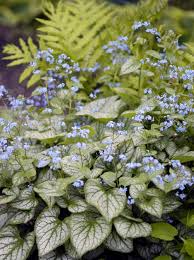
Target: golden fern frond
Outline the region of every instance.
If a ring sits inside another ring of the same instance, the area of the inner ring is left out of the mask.
[[[8,65],[9,66],[13,66],[26,64],[30,65],[28,64],[33,61],[37,53],[37,47],[34,43],[31,37],[29,37],[27,41],[27,44],[23,39],[19,39],[19,43],[20,47],[17,46],[13,44],[9,44],[4,47],[3,52],[3,53],[7,55],[7,56],[3,58],[3,59],[11,61]],[[33,70],[34,69],[30,66],[26,67],[20,76],[19,81],[20,83],[30,76],[32,74]],[[29,81],[28,82],[28,88],[39,80],[39,76],[37,75],[32,75]]]
[[[137,19],[138,17],[138,20],[151,20],[158,17],[161,13],[167,6],[168,4],[168,0],[140,0],[139,4],[137,5],[137,9],[135,17]]]
[[[99,50],[100,38],[102,38],[104,34],[103,33],[109,22],[114,13],[111,6],[102,1],[97,2],[96,0],[77,0],[73,1],[68,0],[64,1],[60,1],[56,7],[52,4],[50,2],[46,2],[43,11],[47,19],[37,19],[42,25],[38,30],[40,39],[44,40],[48,46],[48,47],[53,48],[59,52],[64,52],[71,56],[74,60],[81,61],[85,60],[85,58],[90,52],[90,56],[93,63],[96,58],[97,60],[100,54]]]

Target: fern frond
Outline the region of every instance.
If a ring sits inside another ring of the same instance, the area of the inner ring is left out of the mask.
[[[103,33],[109,22],[114,13],[111,6],[102,1],[98,2],[95,0],[77,0],[73,1],[67,0],[65,1],[60,1],[56,7],[52,4],[50,2],[46,2],[43,11],[47,19],[37,19],[42,25],[38,30],[40,39],[44,40],[49,47],[53,48],[59,52],[65,52],[75,60],[79,61],[83,61],[88,54],[90,54],[91,60],[90,64],[96,62],[96,59],[101,55],[99,51],[100,38],[104,37]]]
[[[166,8],[168,4],[168,0],[140,0],[139,4],[137,5],[136,18],[136,20],[138,16],[138,20],[151,20],[155,18],[158,18],[158,15],[160,15],[162,11]]]
[[[31,37],[29,37],[27,41],[27,44],[23,39],[19,39],[19,43],[20,47],[17,46],[13,44],[9,44],[4,47],[3,52],[3,53],[7,55],[7,56],[2,59],[11,61],[8,65],[8,66],[12,66],[28,64],[33,61],[37,53],[38,49],[36,45],[34,43]],[[33,70],[33,68],[28,66],[28,67],[24,69],[24,70],[20,76],[19,81],[20,83],[30,76],[32,74]],[[37,75],[32,75],[31,79],[29,80],[28,85],[29,87],[39,80]]]

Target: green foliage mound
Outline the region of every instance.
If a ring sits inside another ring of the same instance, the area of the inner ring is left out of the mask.
[[[180,45],[178,36],[172,30],[168,30],[163,26],[155,26],[152,22],[140,19],[129,25],[129,32],[99,47],[103,54],[98,63],[88,67],[82,60],[74,60],[68,53],[60,53],[58,48],[38,48],[29,40],[27,50],[25,42],[21,41],[22,51],[17,49],[18,54],[10,53],[10,59],[17,63],[30,62],[22,77],[24,78],[32,73],[31,83],[40,82],[29,98],[20,97],[12,98],[4,87],[0,85],[0,97],[9,107],[6,114],[0,118],[0,186],[1,190],[0,203],[0,259],[21,260],[31,258],[44,260],[51,259],[94,259],[106,249],[134,256],[134,253],[143,259],[194,259],[194,202],[193,198],[194,178],[194,105],[193,94],[194,72],[193,50],[190,46]],[[30,56],[25,59],[22,55],[30,51]]]

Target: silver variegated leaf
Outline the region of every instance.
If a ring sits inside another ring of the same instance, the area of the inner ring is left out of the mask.
[[[12,225],[24,224],[31,220],[34,216],[35,212],[35,208],[34,208],[30,210],[26,210],[24,211],[16,209],[15,210],[14,208],[9,210],[9,221],[8,223]]]
[[[65,250],[69,256],[73,258],[74,259],[80,259],[80,258],[76,250],[75,249],[75,248],[72,244],[70,240],[69,240],[63,245],[65,246]]]
[[[136,185],[131,185],[129,190],[131,197],[135,199],[139,197],[145,190],[146,192],[147,186],[148,185],[142,184],[134,184]]]
[[[10,226],[6,226],[8,227],[3,228],[0,233],[0,259],[3,260],[26,260],[34,244],[35,239],[34,232],[28,233],[24,239],[20,237],[19,233],[16,227]]]
[[[3,189],[2,193],[6,195],[4,195],[0,196],[0,205],[8,203],[14,200],[19,194],[19,190],[16,186],[16,188],[10,189]]]
[[[8,219],[8,209],[7,205],[1,205],[0,208],[0,228],[2,228],[6,223]]]
[[[38,203],[37,199],[36,199],[33,191],[29,188],[26,189],[21,191],[21,192],[18,198],[14,200],[11,204],[12,207],[23,210],[28,210],[32,209],[36,207]]]
[[[113,251],[115,251],[123,253],[129,253],[133,251],[133,241],[129,238],[127,238],[125,239],[119,236],[116,231],[113,230],[112,232],[107,239],[105,243],[105,246],[109,249]]]
[[[117,117],[120,111],[123,107],[125,104],[122,100],[118,99],[118,96],[114,96],[110,97],[99,99],[95,101],[93,101],[87,104],[81,111],[77,113],[77,115],[86,116],[90,116],[96,119],[112,119]]]
[[[163,214],[166,214],[172,212],[176,209],[182,205],[182,203],[181,202],[177,200],[177,198],[170,197],[166,197],[164,201],[163,202]]]
[[[94,249],[101,245],[104,241],[109,235],[111,231],[111,224],[110,224],[102,217],[90,216],[89,214],[83,213],[79,213],[81,214],[75,214],[71,215],[70,222],[71,237],[71,241],[77,252],[80,257],[84,255],[85,253]]]
[[[84,201],[86,200],[77,199],[69,201],[68,210],[72,213],[80,213],[86,211],[88,208],[88,204]]]
[[[159,218],[161,217],[163,211],[163,207],[162,202],[160,198],[152,197],[149,201],[145,200],[142,201],[138,203],[138,206],[145,211],[151,215],[155,216]]]
[[[122,192],[120,192],[118,188],[112,188],[107,190],[100,184],[99,180],[88,180],[85,185],[85,191],[86,201],[91,205],[97,208],[107,221],[109,222],[114,218],[118,216],[123,210],[126,204],[126,194]]]
[[[53,251],[39,258],[39,260],[73,260],[73,258],[68,255],[64,253],[60,254]]]
[[[40,215],[37,219],[35,225],[35,230],[37,246],[38,246],[39,256],[42,256],[52,251],[58,247],[59,246],[65,243],[69,237],[69,231],[66,222],[64,221],[59,220],[58,218],[59,212],[60,214],[59,208],[55,207],[51,209],[45,209]]]
[[[134,222],[123,217],[117,217],[114,221],[114,225],[118,234],[122,237],[125,238],[133,238],[146,237],[150,235],[152,229],[150,224],[143,222],[140,223]]]

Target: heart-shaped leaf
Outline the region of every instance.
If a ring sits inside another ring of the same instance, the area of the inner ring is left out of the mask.
[[[167,223],[163,222],[157,222],[159,223],[154,223],[150,226],[152,226],[152,231],[151,236],[157,238],[164,240],[169,241],[173,240],[174,238],[178,233],[177,229],[171,225]]]
[[[122,237],[125,238],[133,238],[146,237],[150,235],[152,229],[151,228],[150,224],[144,222],[140,223],[134,222],[123,217],[119,217],[114,220],[114,225],[118,234]]]
[[[133,243],[131,239],[127,238],[126,239],[122,238],[118,235],[116,231],[112,231],[112,232],[107,239],[105,243],[105,246],[109,249],[113,251],[115,251],[123,253],[129,253],[133,251]]]
[[[3,228],[0,233],[0,259],[3,260],[26,260],[34,244],[35,239],[34,232],[28,233],[24,239],[20,237],[19,233],[16,227],[10,226],[6,226],[8,227]]]
[[[33,191],[29,188],[22,190],[18,198],[14,200],[11,204],[12,207],[23,210],[28,210],[32,209],[36,207],[38,203],[37,199],[36,199]]]
[[[111,232],[111,225],[102,217],[91,216],[88,214],[81,213],[79,214],[75,214],[71,215],[70,224],[71,235],[71,239],[72,243],[80,257],[85,254],[85,253],[94,249],[101,245]]]
[[[55,207],[51,209],[45,209],[38,218],[35,225],[35,230],[36,238],[39,254],[39,256],[42,256],[50,252],[66,242],[69,237],[69,231],[66,223],[65,222],[58,219],[59,212],[59,208]]]
[[[93,101],[86,105],[81,111],[77,113],[77,115],[86,116],[90,116],[96,119],[112,119],[117,117],[121,109],[124,107],[125,103],[119,99],[118,100],[118,96],[111,96],[113,97],[104,98]]]
[[[126,204],[126,194],[121,192],[120,192],[118,188],[110,188],[107,190],[102,186],[98,180],[89,180],[86,182],[85,189],[86,201],[93,206],[95,206],[108,222],[109,222],[114,218],[118,216],[123,210]]]
[[[154,197],[149,200],[150,201],[144,200],[138,203],[138,206],[145,211],[150,214],[159,218],[161,217],[163,211],[163,207],[161,199]]]

